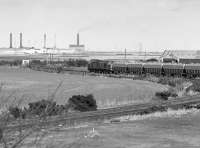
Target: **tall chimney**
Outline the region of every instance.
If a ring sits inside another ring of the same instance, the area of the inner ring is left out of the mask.
[[[12,33],[10,33],[10,48],[12,48]]]
[[[126,47],[125,49],[125,61],[126,59],[126,53],[127,55]]]
[[[20,33],[20,48],[23,48],[22,41],[22,33]]]
[[[46,32],[44,35],[44,44],[43,48],[46,48]]]
[[[56,50],[56,34],[54,34],[54,47]]]
[[[79,33],[77,33],[77,46],[79,46]]]

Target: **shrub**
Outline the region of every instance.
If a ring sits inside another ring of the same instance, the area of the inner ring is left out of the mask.
[[[56,69],[57,73],[61,73],[63,70],[64,69],[60,66],[59,65]]]
[[[157,92],[156,91],[155,96],[158,97],[163,100],[168,100],[169,97],[177,97],[178,95],[174,92],[168,91],[165,91],[161,92]]]
[[[172,87],[174,87],[178,84],[179,84],[183,83],[183,79],[182,78],[178,78],[166,77],[161,77],[160,79],[159,77],[158,83],[160,83],[164,85],[168,85]]]
[[[34,60],[33,59],[30,63],[30,65],[46,65],[48,63],[46,61]]]
[[[18,66],[22,64],[22,60],[0,60],[0,65],[5,65],[14,66]]]
[[[18,107],[10,107],[9,109],[9,113],[15,118],[27,118],[33,116],[39,116],[43,117],[50,116],[60,115],[65,112],[69,112],[67,111],[71,108],[74,110],[83,111],[81,112],[88,111],[92,111],[97,110],[97,106],[96,101],[93,96],[92,94],[84,96],[82,95],[75,95],[71,97],[65,105],[60,105],[56,104],[56,102],[49,100],[42,100],[29,103],[27,108],[24,108],[22,109]]]
[[[47,116],[57,115],[58,111],[57,113],[58,109],[58,105],[56,105],[56,102],[47,100],[43,100],[34,102],[28,104],[29,106],[28,110],[31,114],[40,116],[43,115],[49,115]]]
[[[22,113],[22,109],[21,109],[17,107],[9,107],[9,111],[11,115],[15,118],[17,118],[21,117]]]
[[[171,79],[168,83],[169,86],[175,87],[176,86],[176,82],[172,80]]]
[[[13,60],[15,61],[11,62],[11,65],[16,66],[18,66],[22,64],[22,60]]]
[[[49,116],[60,115],[68,110],[68,106],[66,105],[59,105],[55,103],[57,102],[46,100],[39,100],[41,101],[32,102],[28,104],[28,108],[23,108],[23,109],[16,107],[10,107],[9,109],[9,113],[15,118],[20,118],[20,117],[24,119],[25,118],[32,116]]]
[[[158,62],[158,60],[154,58],[149,58],[151,59],[147,59],[146,62]]]
[[[168,80],[169,81],[167,77],[161,77],[158,81],[158,83],[160,83],[164,85],[168,84]]]
[[[88,61],[83,59],[70,59],[68,60],[62,62],[62,63],[64,66],[75,67],[86,67],[88,65]]]
[[[155,96],[160,98],[164,100],[168,100],[168,98],[170,95],[171,94],[167,91],[163,92],[157,92],[156,91]]]
[[[200,80],[198,79],[196,79],[192,81],[192,85],[186,89],[186,92],[189,92],[191,90],[195,92],[200,92]]]
[[[97,106],[96,101],[93,96],[93,94],[92,96],[91,94],[86,96],[82,95],[75,95],[70,98],[69,97],[68,103],[69,107],[73,109],[73,110],[77,110],[82,112],[87,111],[92,111],[97,110]]]

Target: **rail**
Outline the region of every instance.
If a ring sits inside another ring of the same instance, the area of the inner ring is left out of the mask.
[[[152,102],[148,103],[138,104],[127,105],[116,107],[105,109],[100,109],[96,111],[85,112],[81,112],[69,113],[63,116],[51,117],[44,119],[46,120],[36,119],[30,119],[22,120],[21,125],[17,122],[12,122],[8,124],[5,128],[7,130],[16,130],[20,128],[27,128],[35,126],[36,126],[57,125],[69,122],[83,121],[95,119],[97,120],[100,119],[109,119],[115,117],[119,117],[125,115],[135,114],[139,114],[145,112],[147,112],[152,109],[157,107],[157,108],[161,107],[162,108],[179,108],[184,106],[185,105],[200,104],[200,96],[196,94],[196,96],[187,97],[177,98],[173,100],[169,100],[161,102],[154,103]]]

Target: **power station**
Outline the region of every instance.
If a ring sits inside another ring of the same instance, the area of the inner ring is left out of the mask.
[[[55,40],[54,47],[47,47],[47,35],[48,34],[44,33],[43,38],[43,44],[41,49],[37,49],[37,51],[35,52],[44,53],[55,53],[53,54],[61,53],[81,53],[85,52],[85,46],[84,44],[80,44],[80,38],[79,33],[77,33],[76,38],[76,44],[71,44],[70,43],[69,48],[57,48],[56,45],[56,40],[54,39]],[[30,50],[29,51],[31,50],[29,49],[36,50],[34,47],[27,47],[23,45],[23,35],[21,31],[19,34],[19,44],[18,49]],[[16,47],[13,47],[13,34],[14,33],[10,32],[9,37],[9,48],[12,49],[17,49]]]
[[[13,34],[11,32],[9,35],[9,48],[13,48]],[[20,43],[19,48],[23,48],[23,42],[22,33],[20,33],[19,36],[19,45]]]
[[[76,42],[78,43],[74,44],[70,44],[69,46],[69,50],[73,50],[75,52],[84,52],[85,51],[85,47],[82,43],[81,45],[80,42],[79,33],[77,33],[77,41]]]

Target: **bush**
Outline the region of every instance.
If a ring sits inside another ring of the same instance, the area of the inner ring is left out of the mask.
[[[14,66],[18,66],[22,64],[22,60],[0,60],[0,64],[1,66],[4,65]]]
[[[64,69],[60,66],[59,65],[56,69],[57,73],[61,73],[63,70]]]
[[[170,91],[165,91],[161,92],[157,92],[156,91],[155,96],[158,97],[163,100],[168,100],[169,97],[175,97],[179,96],[175,93]]]
[[[27,108],[24,108],[22,109],[18,107],[10,107],[9,109],[9,113],[15,118],[25,118],[37,116],[41,116],[42,117],[60,115],[64,113],[64,112],[68,112],[68,111],[70,108],[74,110],[83,111],[81,112],[88,111],[92,111],[97,110],[97,106],[96,101],[93,96],[92,94],[84,96],[82,95],[75,95],[71,97],[65,105],[60,105],[56,104],[56,102],[48,100],[42,100],[29,103]]]
[[[168,84],[168,80],[169,81],[167,77],[161,77],[158,81],[158,83],[160,83],[164,85]]]
[[[83,59],[70,59],[68,60],[62,62],[62,63],[64,66],[73,67],[86,67],[88,65],[88,61]]]
[[[196,79],[192,81],[192,85],[186,89],[186,92],[189,92],[191,90],[195,92],[200,92],[200,80],[198,79]]]
[[[154,58],[149,58],[151,59],[147,59],[146,62],[158,62],[158,60]]]
[[[68,103],[69,107],[74,110],[77,110],[83,112],[88,111],[92,111],[97,110],[97,106],[96,101],[93,96],[93,94],[92,96],[91,94],[86,96],[82,95],[75,95],[70,98],[69,97]]]
[[[22,60],[13,60],[15,61],[11,62],[11,66],[18,66],[22,64]]]
[[[174,87],[178,84],[179,84],[183,83],[183,79],[182,78],[178,78],[166,77],[161,77],[160,79],[159,77],[158,83],[160,83],[164,85],[168,85],[172,87]]]
[[[68,105],[59,105],[55,103],[57,102],[46,100],[39,100],[41,101],[32,102],[28,104],[28,108],[24,108],[22,109],[18,107],[10,107],[9,109],[9,113],[15,118],[20,118],[20,117],[24,119],[25,118],[32,116],[49,116],[60,115],[68,110]]]
[[[34,102],[28,104],[29,106],[28,110],[31,114],[41,116],[41,115],[45,115],[50,116],[59,114],[58,113],[59,107],[60,106],[55,103],[57,102],[46,100],[43,100]]]
[[[17,107],[9,107],[9,111],[11,115],[15,118],[18,118],[22,116],[22,111],[23,113],[22,109],[21,109]]]
[[[30,65],[46,65],[48,63],[46,61],[36,60],[32,60],[30,63]]]

